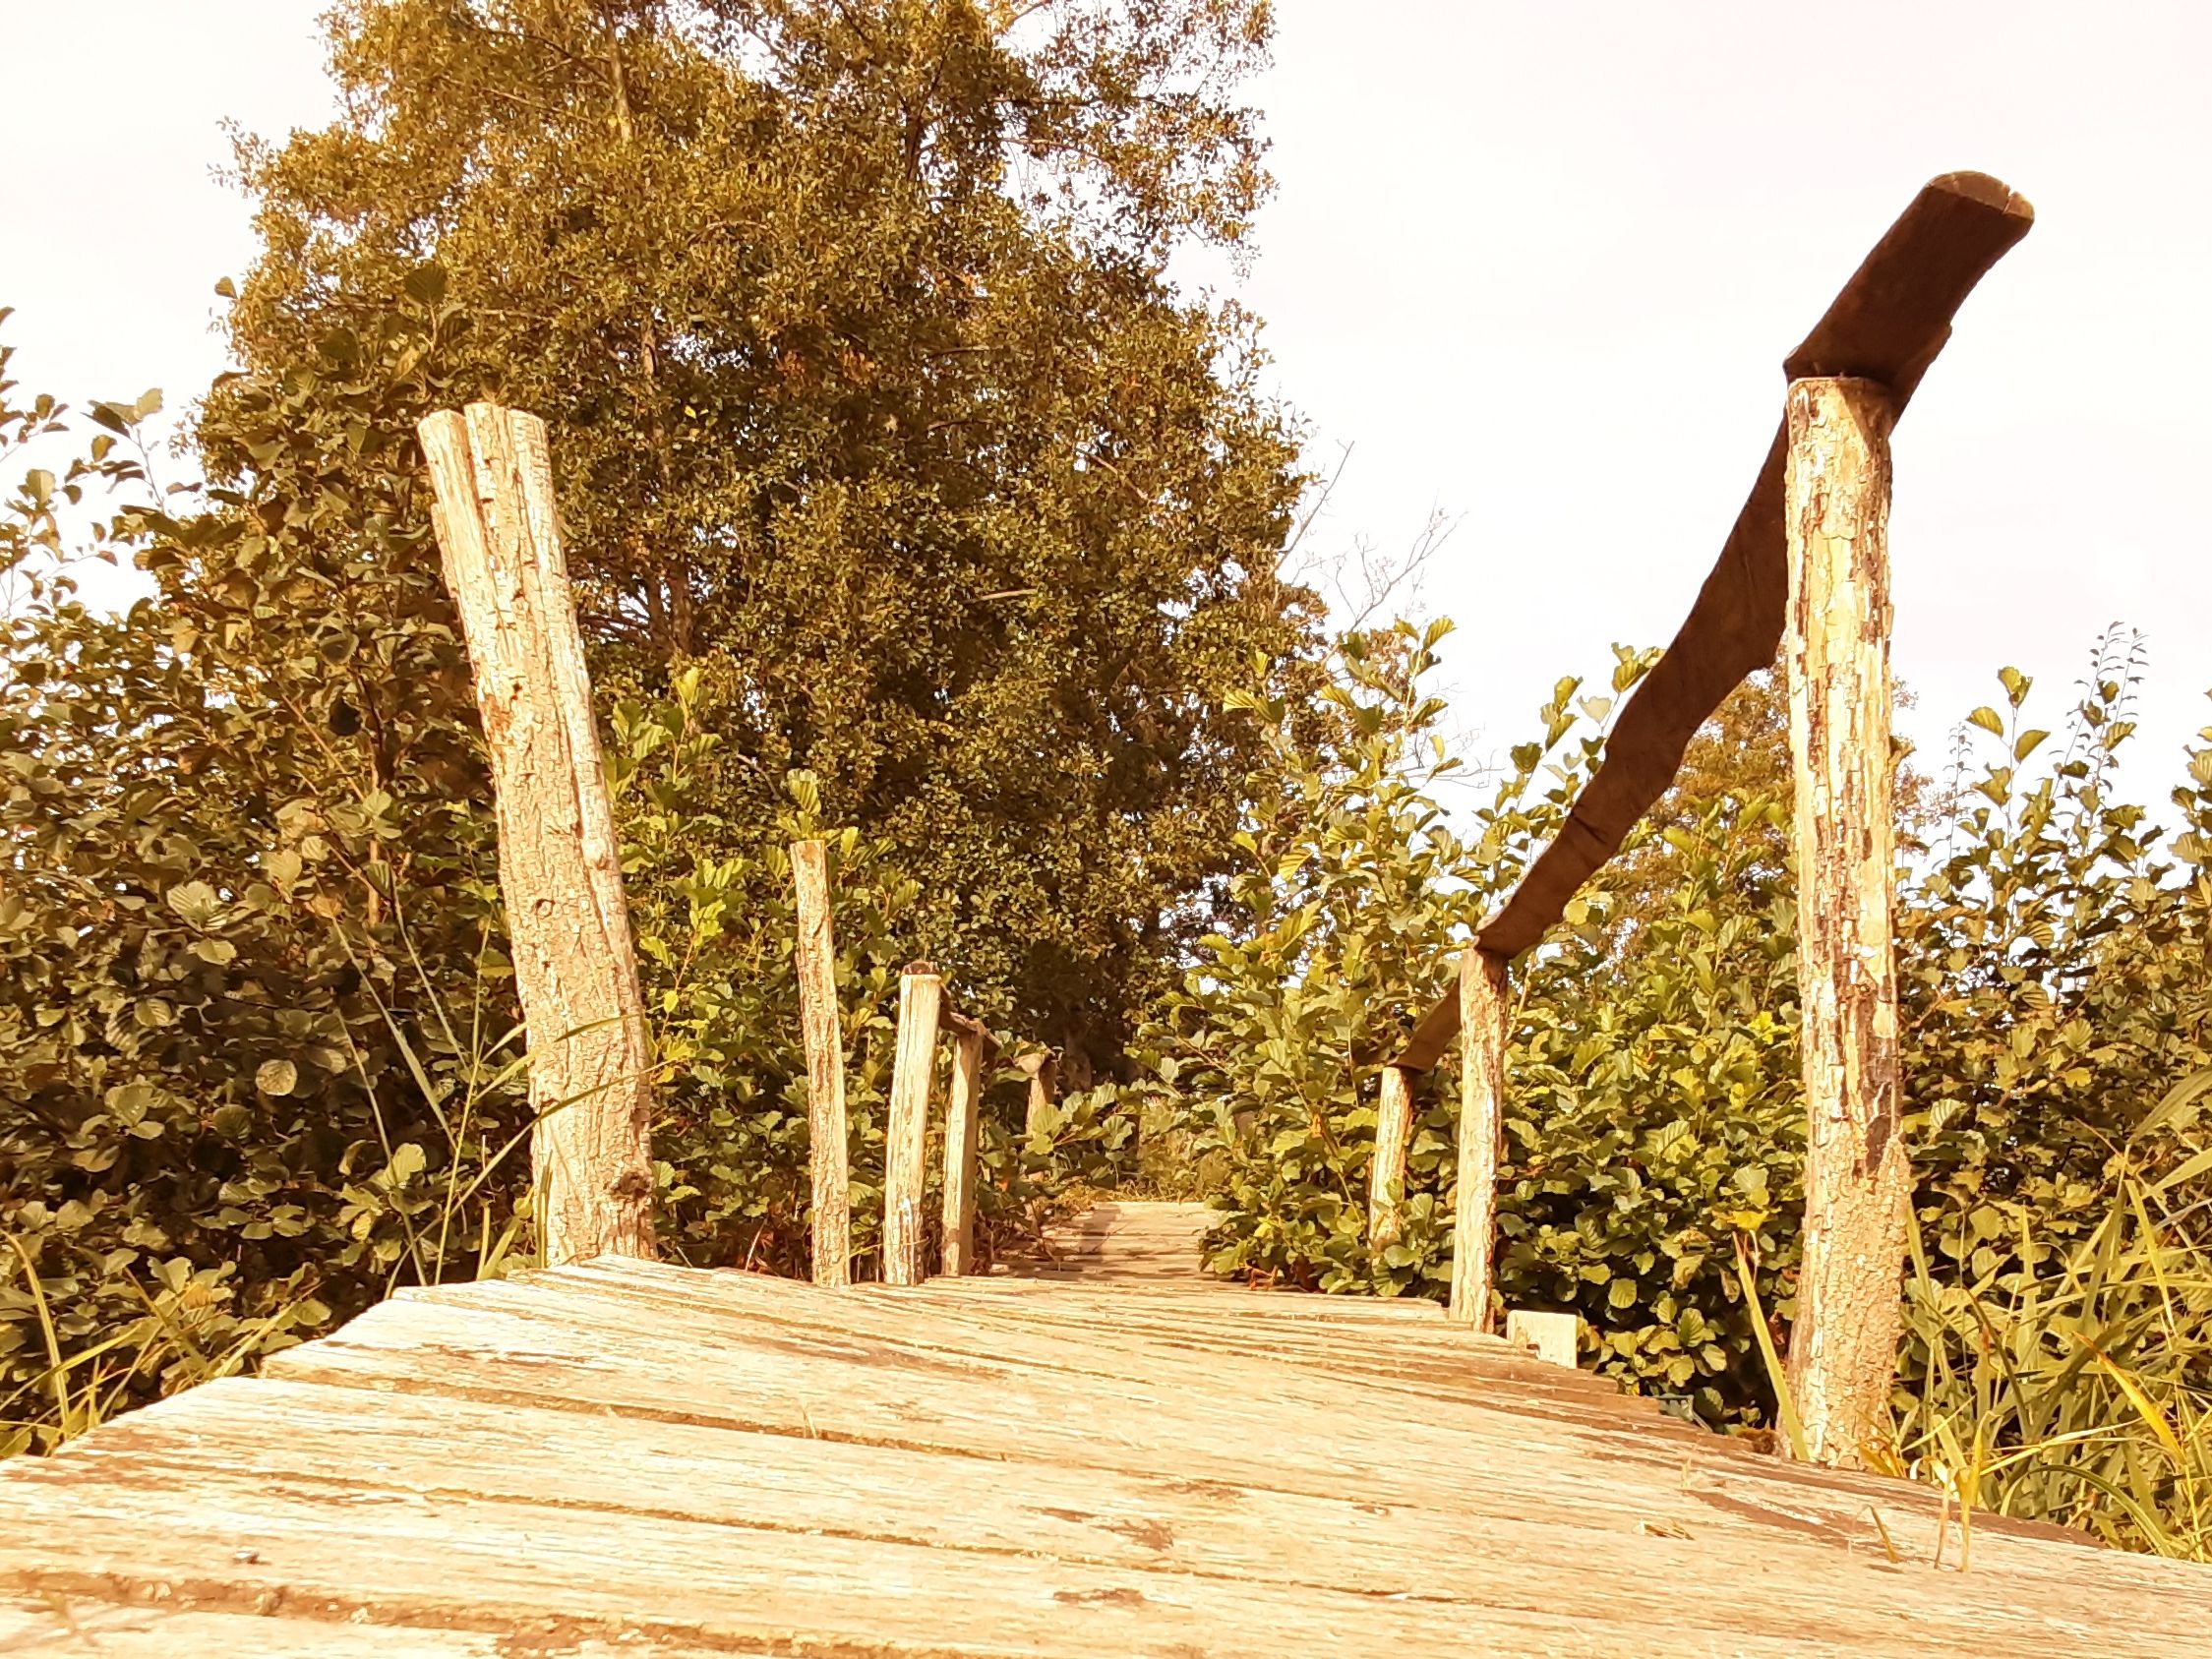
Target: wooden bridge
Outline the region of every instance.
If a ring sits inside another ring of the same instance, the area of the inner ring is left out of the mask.
[[[1197,1207],[1119,1205],[1092,1211],[1035,1274],[840,1288],[611,1258],[507,1280],[406,1292],[248,1379],[212,1384],[103,1427],[55,1455],[0,1468],[0,1654],[204,1656],[900,1655],[2091,1655],[2211,1653],[2212,1571],[2100,1549],[2074,1535],[1980,1516],[1967,1532],[1926,1488],[1783,1462],[1675,1420],[1592,1376],[1543,1364],[1420,1304],[1248,1291],[1199,1274]]]

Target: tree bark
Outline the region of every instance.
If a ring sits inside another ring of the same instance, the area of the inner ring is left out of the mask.
[[[942,1272],[949,1275],[965,1275],[973,1271],[979,1096],[986,1043],[986,1032],[979,1027],[961,1030],[954,1046],[944,1149],[944,1177],[942,1201]]]
[[[1448,1313],[1452,1319],[1483,1331],[1489,1330],[1498,1148],[1501,1129],[1508,1007],[1506,960],[1470,945],[1463,956],[1461,978],[1462,1100],[1460,1113],[1453,1270]]]
[[[1402,1207],[1411,1117],[1410,1092],[1412,1073],[1395,1063],[1382,1069],[1375,1134],[1374,1157],[1370,1174],[1369,1218],[1369,1247],[1378,1252],[1399,1241],[1402,1231]]]
[[[1896,990],[1891,932],[1893,828],[1887,529],[1893,403],[1883,385],[1859,379],[1805,379],[1789,387],[1786,514],[1790,579],[1787,649],[1795,809],[1803,1075],[1809,1114],[1804,1242],[1787,1374],[1811,1459],[1852,1465],[1886,1431],[1899,1327],[1900,1282],[1909,1212],[1910,1171],[1900,1119]]]
[[[883,1239],[883,1278],[890,1285],[914,1285],[924,1281],[924,1226],[927,1124],[942,997],[942,981],[927,963],[915,963],[903,974],[886,1134]]]
[[[466,638],[495,788],[501,882],[528,1045],[532,1173],[541,1252],[553,1266],[603,1254],[653,1257],[650,1049],[600,742],[554,503],[544,423],[533,415],[481,403],[426,416],[418,428],[431,473],[435,529]]]
[[[790,848],[797,911],[796,966],[808,1072],[808,1111],[810,1152],[812,1276],[816,1285],[843,1286],[850,1278],[850,1205],[845,1065],[836,982],[832,914],[825,842],[816,839],[794,842]]]

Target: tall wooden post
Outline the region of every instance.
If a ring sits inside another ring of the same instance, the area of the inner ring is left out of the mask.
[[[501,884],[528,1045],[532,1170],[541,1252],[550,1265],[604,1255],[653,1256],[653,1176],[648,1145],[652,1098],[651,1055],[601,747],[554,503],[545,423],[528,413],[478,403],[427,416],[417,428],[432,476],[434,525],[467,644],[494,784]]]
[[[1495,1194],[1504,1094],[1504,1066],[1509,1009],[1506,961],[1471,944],[1463,956],[1461,974],[1462,1098],[1458,1134],[1458,1169],[1453,1267],[1448,1314],[1453,1320],[1486,1331],[1489,1327],[1495,1217]]]
[[[840,1286],[850,1282],[850,1232],[849,1160],[843,1045],[835,977],[835,956],[825,842],[813,838],[793,843],[790,849],[797,910],[796,965],[807,1067],[811,1190],[812,1278],[819,1285]]]
[[[1411,1072],[1399,1065],[1385,1065],[1381,1075],[1369,1201],[1369,1243],[1378,1252],[1399,1241],[1402,1230],[1402,1209],[1411,1118]]]
[[[928,962],[916,962],[903,974],[886,1134],[883,1237],[883,1278],[892,1285],[915,1285],[925,1279],[923,1211],[926,1192],[927,1134],[942,996],[942,981]]]
[[[1787,1373],[1810,1458],[1851,1465],[1886,1425],[1895,1359],[1911,1176],[1900,1117],[1896,988],[1891,932],[1893,827],[1887,531],[1892,403],[1885,386],[1858,379],[1805,379],[1789,386],[1785,489],[1789,582],[1787,660],[1794,773],[1803,1075],[1809,1114],[1804,1243]]]
[[[954,1047],[945,1135],[941,1226],[943,1274],[962,1276],[973,1271],[979,1099],[986,1035],[980,1023],[962,1023]]]

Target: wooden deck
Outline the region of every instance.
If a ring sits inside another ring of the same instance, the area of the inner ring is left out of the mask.
[[[1244,1291],[1198,1278],[1188,1207],[1107,1206],[1065,1232],[1043,1274],[834,1291],[766,1277],[607,1260],[513,1280],[405,1293],[249,1380],[210,1385],[107,1426],[55,1456],[0,1466],[0,1654],[216,1655],[1876,1655],[2212,1654],[2212,1571],[2104,1551],[2051,1530],[1978,1520],[1968,1571],[1955,1522],[1942,1546],[1936,1502],[1915,1487],[1793,1467],[1692,1429],[1601,1384],[1448,1326],[1432,1307]]]

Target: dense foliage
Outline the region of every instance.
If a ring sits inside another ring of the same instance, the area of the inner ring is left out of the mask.
[[[1449,626],[1361,628],[1322,652],[1312,598],[1277,574],[1301,483],[1290,422],[1259,390],[1256,324],[1171,288],[1166,261],[1192,240],[1237,249],[1268,184],[1253,117],[1233,96],[1270,37],[1265,0],[941,4],[916,0],[343,0],[329,17],[342,118],[239,157],[265,241],[229,318],[243,371],[210,390],[189,433],[204,484],[164,489],[139,433],[156,398],[70,412],[0,383],[0,1452],[36,1444],[313,1333],[405,1281],[493,1274],[531,1256],[522,1065],[468,671],[429,536],[416,418],[490,393],[547,416],[593,657],[661,1086],[654,1134],[661,1244],[679,1259],[796,1273],[806,1265],[807,1139],[787,843],[818,833],[833,845],[859,1252],[871,1250],[897,968],[934,956],[965,1007],[1112,1074],[1023,1129],[1012,1072],[994,1076],[984,1127],[986,1247],[1057,1184],[1125,1173],[1141,1118],[1149,1176],[1217,1197],[1216,1269],[1325,1291],[1440,1296],[1448,1280],[1457,1076],[1422,1080],[1402,1235],[1373,1249],[1364,1228],[1377,1067],[1447,984],[1456,948],[1556,830],[1648,655],[1621,648],[1601,691],[1564,679],[1496,776],[1466,781],[1425,685]],[[2163,816],[2115,795],[2137,660],[2121,636],[2103,644],[2054,757],[2014,670],[1939,780],[1905,774],[1897,925],[1917,1224],[1889,1461],[1971,1499],[2178,1553],[2212,1554],[2212,756],[2200,747]],[[1769,1341],[1787,1340],[1802,1195],[1787,754],[1775,680],[1756,676],[1695,745],[1675,791],[1516,975],[1497,1283],[1503,1302],[1581,1313],[1587,1362],[1718,1427],[1776,1420]],[[153,592],[117,616],[79,603],[72,561],[130,560]]]
[[[2051,736],[2023,725],[2030,681],[2005,670],[2006,710],[1978,709],[1966,730],[2001,752],[1979,767],[1966,738],[1942,786],[1908,780],[1906,844],[1920,848],[1899,892],[1906,1076],[1921,1225],[1894,1442],[1877,1455],[1940,1477],[1976,1501],[2099,1525],[2118,1538],[2202,1553],[2212,1484],[2212,1131],[2199,1106],[2212,1076],[2206,947],[2212,923],[2212,751],[2194,751],[2174,807],[2188,828],[2169,850],[2149,813],[2110,793],[2136,665],[2124,640],[2102,646],[2059,758],[2031,780],[2025,765]],[[1497,1292],[1506,1305],[1575,1309],[1585,1321],[1585,1361],[1718,1424],[1772,1423],[1774,1398],[1744,1269],[1780,1343],[1792,1311],[1804,1131],[1795,1043],[1794,900],[1787,859],[1787,764],[1771,682],[1754,681],[1702,739],[1678,788],[1552,940],[1517,966]],[[1327,1289],[1442,1296],[1448,1284],[1457,1104],[1451,1067],[1424,1082],[1404,1237],[1376,1252],[1363,1226],[1377,1070],[1411,1019],[1440,992],[1453,949],[1551,829],[1587,764],[1609,706],[1566,681],[1463,840],[1436,801],[1435,703],[1417,688],[1442,629],[1401,629],[1381,671],[1371,641],[1350,642],[1333,736],[1309,745],[1282,732],[1277,768],[1252,782],[1237,893],[1252,924],[1215,936],[1144,1038],[1155,1069],[1153,1119],[1194,1136],[1221,1172],[1217,1268]]]
[[[1041,1038],[1108,1061],[1175,943],[1199,928],[1252,752],[1249,729],[1226,705],[1256,649],[1285,683],[1310,653],[1308,598],[1275,573],[1300,482],[1287,421],[1260,392],[1251,320],[1178,298],[1164,276],[1168,254],[1191,239],[1235,247],[1268,184],[1252,113],[1233,101],[1236,82],[1264,57],[1271,24],[1259,0],[1176,0],[1141,7],[732,0],[351,0],[330,17],[340,120],[240,156],[266,246],[230,319],[234,349],[252,367],[296,361],[334,324],[381,313],[422,262],[435,259],[479,326],[458,348],[456,375],[547,418],[596,673],[650,697],[682,663],[703,663],[702,715],[724,739],[709,809],[736,822],[771,817],[790,770],[813,772],[828,815],[887,842],[920,890],[910,916],[928,956],[960,964]]]
[[[310,1333],[405,1282],[486,1274],[530,1255],[524,1094],[472,693],[428,526],[413,419],[452,395],[444,368],[462,321],[420,279],[417,296],[375,336],[333,333],[307,366],[236,380],[202,432],[210,487],[155,492],[134,432],[154,404],[93,406],[89,445],[61,470],[31,467],[0,525],[10,595],[0,680],[0,1417],[52,1434]],[[879,1174],[890,989],[917,947],[915,880],[890,868],[885,847],[823,819],[813,779],[794,774],[781,811],[734,822],[701,807],[722,744],[700,722],[705,668],[678,673],[664,697],[611,708],[613,771],[664,1088],[655,1133],[663,1246],[684,1259],[794,1270],[805,1265],[805,1077],[793,981],[787,836],[828,830],[838,851],[840,976],[852,1047],[858,1247],[870,1249],[867,1196]],[[1081,1170],[1127,1133],[1079,1096],[1027,1147],[991,1123],[985,1141],[994,1206],[1021,1207],[1046,1170]],[[130,558],[157,588],[119,616],[78,602],[70,561]],[[67,412],[46,398],[16,406],[0,357],[0,440],[11,451],[70,444]]]

